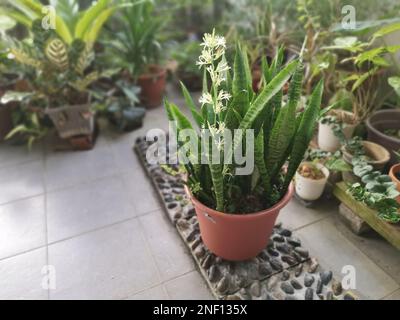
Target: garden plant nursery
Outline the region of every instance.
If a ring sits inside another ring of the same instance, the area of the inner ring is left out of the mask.
[[[137,300],[134,308],[155,319],[213,318],[243,318],[260,312],[265,318],[275,306],[281,315],[316,301],[357,305],[360,300],[400,300],[400,0],[0,0],[0,300]],[[296,301],[296,308],[281,308],[281,301]]]

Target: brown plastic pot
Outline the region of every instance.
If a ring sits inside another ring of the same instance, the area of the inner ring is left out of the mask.
[[[396,164],[395,156],[393,152],[400,149],[400,139],[384,134],[382,130],[389,129],[396,129],[400,130],[400,110],[380,110],[375,113],[369,118],[367,119],[366,124],[368,131],[368,140],[375,142],[383,146],[388,149],[391,153],[391,164]]]
[[[366,155],[372,159],[367,163],[373,166],[374,170],[382,171],[390,159],[390,154],[388,150],[379,144],[368,141],[363,141],[363,144]],[[352,171],[347,172],[343,172],[343,180],[347,182],[353,183],[360,182],[360,179],[352,173]],[[348,164],[352,165],[353,155],[347,150],[344,145],[341,150],[342,150],[343,158]]]
[[[277,218],[281,209],[289,202],[293,195],[295,187],[291,184],[285,196],[275,205],[271,208],[259,212],[248,214],[229,214],[217,211],[207,207],[200,202],[186,189],[194,205],[199,222],[201,237],[206,247],[214,254],[226,260],[233,261],[243,261],[256,257],[267,245]]]
[[[389,172],[389,175],[394,183],[396,184],[397,188],[397,189],[400,193],[400,180],[398,177],[400,174],[400,164],[395,164],[397,165],[392,166]],[[398,196],[396,200],[400,205],[400,196]]]
[[[141,97],[143,102],[147,107],[152,108],[156,107],[161,105],[166,84],[166,69],[155,65],[151,65],[148,69],[148,73],[141,75],[138,79],[138,84],[141,88]]]

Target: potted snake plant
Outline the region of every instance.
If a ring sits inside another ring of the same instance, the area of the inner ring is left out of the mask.
[[[161,46],[158,40],[157,36],[162,26],[162,21],[160,17],[154,14],[154,3],[151,1],[143,1],[139,0],[129,1],[124,1],[133,4],[120,12],[119,19],[115,21],[119,26],[117,31],[113,32],[109,35],[109,39],[103,42],[108,49],[108,62],[123,70],[122,75],[124,79],[138,85],[141,89],[141,98],[142,102],[146,107],[153,108],[161,105],[165,89],[167,72],[160,62],[160,54]]]
[[[224,56],[226,43],[224,38],[213,34],[205,34],[202,45],[203,50],[197,64],[205,70],[204,77],[203,93],[200,99],[201,109],[197,109],[188,91],[183,86],[183,93],[201,134],[194,136],[194,151],[203,144],[210,145],[201,154],[207,161],[199,161],[194,152],[187,152],[184,142],[179,143],[179,153],[190,160],[184,165],[187,175],[187,191],[194,205],[199,222],[202,239],[210,251],[227,260],[239,261],[253,258],[263,250],[267,244],[279,212],[290,200],[294,191],[292,179],[302,161],[319,115],[323,84],[322,80],[316,87],[303,113],[297,114],[296,108],[300,98],[303,73],[303,66],[301,60],[293,60],[285,66],[281,64],[283,51],[281,50],[270,65],[264,64],[263,77],[264,86],[258,95],[253,91],[251,74],[247,56],[238,44],[236,50],[234,66],[232,74]],[[165,106],[169,120],[176,124],[178,136],[187,130],[191,131],[195,128],[176,105],[166,101]],[[255,169],[244,172],[240,170],[242,165],[233,155],[242,150],[242,141],[246,143],[245,152],[255,163]],[[282,106],[282,89],[291,78],[287,104]],[[231,144],[221,133],[226,131],[235,133]],[[215,161],[214,156],[215,149],[220,158]],[[210,141],[207,132],[212,136]]]

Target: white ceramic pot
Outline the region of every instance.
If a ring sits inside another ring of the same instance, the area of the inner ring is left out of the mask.
[[[341,145],[340,141],[335,135],[332,129],[332,125],[328,124],[322,124],[320,121],[318,132],[318,145],[321,150],[331,152],[335,152],[340,149]],[[347,139],[351,138],[357,125],[350,125],[346,124],[343,129],[343,132],[346,138]]]
[[[295,187],[296,193],[302,200],[312,201],[316,200],[320,198],[324,190],[329,177],[329,171],[326,167],[321,164],[314,164],[322,171],[325,177],[321,179],[317,180],[306,178],[300,175],[297,171],[295,177]],[[303,162],[300,166],[307,164],[312,164],[309,162]]]

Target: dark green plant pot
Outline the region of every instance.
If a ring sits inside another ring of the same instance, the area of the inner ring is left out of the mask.
[[[130,108],[126,108],[119,112],[110,114],[109,118],[111,123],[118,128],[119,131],[125,132],[129,132],[137,129],[143,126],[143,120],[146,111],[145,108],[139,107],[132,107]]]

